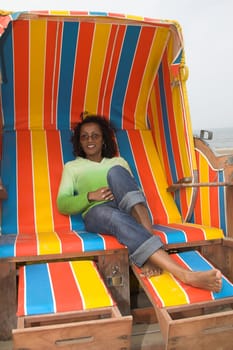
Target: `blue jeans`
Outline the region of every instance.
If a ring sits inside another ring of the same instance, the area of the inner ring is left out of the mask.
[[[109,187],[114,195],[114,201],[110,201],[93,207],[88,211],[84,218],[84,221],[86,229],[91,232],[99,232],[109,234],[115,236],[119,242],[128,247],[130,261],[140,267],[141,267],[152,254],[163,246],[163,245],[159,237],[151,233],[140,224],[136,220],[130,213],[132,208],[139,203],[143,203],[146,207],[146,201],[143,193],[138,188],[136,181],[126,169],[118,165],[113,167],[109,170],[107,178]]]

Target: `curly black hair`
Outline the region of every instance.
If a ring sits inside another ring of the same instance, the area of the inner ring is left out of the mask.
[[[102,157],[111,158],[117,155],[117,145],[115,139],[115,135],[114,130],[111,126],[108,120],[106,120],[103,116],[91,114],[86,116],[84,120],[83,117],[86,114],[82,112],[81,117],[82,121],[76,124],[74,128],[73,133],[71,139],[71,141],[73,145],[73,153],[75,157],[79,156],[85,158],[86,158],[86,155],[83,150],[81,146],[80,139],[80,134],[81,128],[84,124],[91,123],[95,123],[99,126],[102,131],[103,138]]]

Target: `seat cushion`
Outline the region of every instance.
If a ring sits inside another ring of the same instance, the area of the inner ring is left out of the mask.
[[[83,310],[97,308],[107,307],[115,305],[115,304],[104,283],[100,275],[94,262],[90,260],[83,260],[81,261],[72,261],[36,264],[21,266],[19,270],[18,305],[17,316],[43,314]]]
[[[161,275],[148,278],[141,274],[141,270],[134,266],[134,270],[144,286],[147,293],[150,297],[150,300],[158,307],[167,307],[198,303],[222,299],[225,298],[233,297],[233,285],[224,275],[222,278],[222,290],[218,293],[210,292],[210,291],[198,288],[195,288],[182,282],[166,271],[164,271]],[[170,255],[178,264],[192,271],[204,271],[213,269],[213,266],[197,251],[194,250]]]

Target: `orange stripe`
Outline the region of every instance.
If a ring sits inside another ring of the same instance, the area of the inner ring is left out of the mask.
[[[106,85],[106,88],[102,110],[102,114],[105,116],[109,116],[110,112],[111,104],[111,100],[115,79],[117,70],[119,62],[119,58],[120,56],[123,43],[123,39],[125,34],[126,28],[126,26],[119,26],[121,27],[117,27],[117,31],[115,41],[115,43],[111,60],[111,65],[108,73],[108,77]]]
[[[79,310],[83,310],[83,305],[81,297],[76,283],[75,278],[70,267],[69,262],[62,262],[58,263],[48,263],[52,283],[57,312],[63,312]],[[63,289],[65,285],[65,290]],[[62,279],[61,277],[62,274]]]
[[[144,151],[144,147],[142,139],[140,133],[136,132],[132,132],[128,131],[128,133],[133,152],[139,177],[144,180],[140,182],[143,184],[143,189],[153,216],[154,216],[154,222],[167,222],[167,215],[159,197],[158,191],[156,187],[155,181],[151,172],[150,166],[146,154],[141,153]],[[138,149],[143,150],[142,152],[137,152]]]
[[[147,27],[141,28],[140,37],[138,43],[129,79],[123,110],[124,119],[123,120],[123,129],[130,129],[135,123],[134,117],[138,99],[140,92],[141,84],[143,79],[143,75],[145,71],[148,59],[148,56],[151,49],[151,45],[153,41],[155,33],[155,28]]]
[[[45,65],[45,70],[44,91],[44,125],[45,129],[50,128],[53,121],[52,117],[53,105],[54,101],[53,100],[53,92],[54,72],[54,68],[56,53],[56,35],[58,26],[57,22],[49,21],[47,23],[46,52]]]
[[[13,23],[14,47],[14,80],[15,84],[14,86],[15,108],[15,125],[17,130],[21,128],[28,128],[29,119],[28,121],[29,91],[29,45],[28,41],[29,33],[29,21],[18,21]],[[21,39],[24,38],[24,40]]]
[[[34,204],[33,187],[32,164],[31,139],[31,133],[28,131],[18,131],[17,134],[17,178],[18,200],[18,232],[29,233],[35,232]]]
[[[90,57],[92,45],[94,31],[95,27],[93,23],[81,23],[79,28],[78,39],[78,46],[76,54],[76,59],[74,72],[73,89],[71,101],[71,124],[77,123],[79,119],[80,113],[84,111],[84,107],[86,88],[87,81],[88,77],[88,73]]]

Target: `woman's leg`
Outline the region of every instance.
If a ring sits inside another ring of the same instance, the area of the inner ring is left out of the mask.
[[[138,190],[136,183],[126,169],[117,166],[110,170],[108,178],[109,184],[116,200],[117,207],[119,206],[121,210],[116,209],[112,214],[111,219],[111,224],[108,230],[98,230],[101,232],[108,232],[116,235],[120,242],[124,244],[129,248],[131,261],[140,267],[149,268],[149,273],[145,273],[151,276],[151,272],[158,267],[171,273],[182,281],[193,286],[202,288],[216,292],[220,291],[222,284],[221,272],[217,270],[213,270],[202,272],[193,272],[186,269],[177,264],[162,248],[159,238],[151,233],[151,224],[146,205],[144,200],[139,201],[141,195]],[[110,218],[105,208],[102,215],[107,214],[105,222],[110,222]],[[145,240],[140,242],[140,237],[145,235]],[[132,214],[136,220],[130,218]],[[91,211],[98,207],[98,206],[91,209]],[[121,211],[123,208],[126,212]],[[100,215],[101,220],[104,218]],[[146,235],[146,231],[150,235]]]
[[[215,292],[220,292],[222,285],[222,276],[220,271],[215,269],[202,272],[195,272],[185,269],[178,264],[162,249],[158,249],[155,253],[152,254],[148,260],[152,264],[158,265],[160,268],[165,270],[171,273],[183,282],[192,286],[201,288],[209,290]]]

